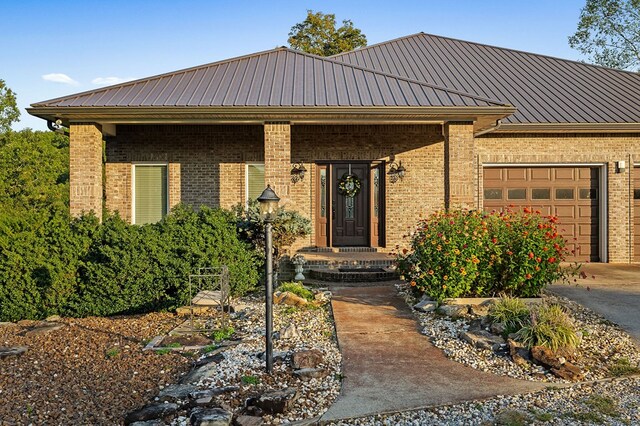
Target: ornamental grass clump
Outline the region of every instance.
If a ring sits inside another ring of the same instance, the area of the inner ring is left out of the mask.
[[[526,324],[530,317],[530,311],[526,304],[520,299],[508,297],[503,297],[490,308],[488,316],[493,323],[500,323],[504,324],[505,328],[504,334],[505,336],[518,331]]]
[[[501,294],[514,297],[537,297],[546,285],[558,280],[566,280],[577,272],[580,267],[564,268],[560,266],[569,252],[564,239],[559,232],[556,217],[543,215],[526,208],[521,211],[506,210],[502,212],[456,211],[436,212],[420,222],[411,239],[411,246],[398,255],[398,270],[418,293],[425,293],[435,300],[459,297],[492,297]]]
[[[574,348],[578,346],[580,342],[571,318],[565,313],[561,306],[554,304],[552,305],[540,305],[531,312],[529,320],[516,334],[516,340],[524,344],[527,348],[531,348],[535,346],[544,346],[554,351],[560,348]]]

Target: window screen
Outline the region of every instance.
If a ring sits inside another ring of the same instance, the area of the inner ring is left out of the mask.
[[[264,164],[247,164],[247,200],[256,200],[261,194],[265,188],[265,183]]]
[[[153,223],[161,220],[167,213],[168,190],[167,175],[167,165],[135,165],[135,202],[134,223],[139,224]]]

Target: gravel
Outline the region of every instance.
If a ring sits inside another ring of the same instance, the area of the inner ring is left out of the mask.
[[[43,424],[77,424],[110,425],[121,423],[126,413],[143,404],[157,393],[161,386],[175,382],[190,366],[190,360],[178,354],[160,355],[142,350],[146,341],[173,328],[180,320],[175,315],[156,313],[138,316],[103,318],[61,319],[57,321],[62,327],[45,332],[31,331],[36,327],[47,324],[35,321],[22,321],[18,324],[5,324],[0,327],[0,347],[26,346],[28,351],[19,357],[12,356],[0,360],[0,425]]]

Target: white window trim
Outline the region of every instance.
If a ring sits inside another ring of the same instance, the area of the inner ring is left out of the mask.
[[[250,200],[249,199],[249,176],[248,174],[249,166],[254,165],[260,165],[264,166],[266,162],[262,161],[263,162],[257,161],[253,161],[249,162],[245,162],[245,204],[248,205]]]
[[[135,194],[135,174],[136,166],[165,166],[167,171],[166,177],[167,181],[167,200],[166,209],[168,214],[170,210],[170,189],[169,162],[163,162],[140,161],[131,163],[132,168],[131,173],[131,223],[135,225]]]
[[[599,187],[598,189],[600,193],[598,214],[599,216],[599,230],[598,234],[599,242],[599,251],[600,263],[606,263],[609,261],[608,256],[608,202],[609,195],[608,190],[608,163],[604,162],[595,162],[575,163],[577,162],[563,163],[499,163],[490,162],[486,163],[481,163],[479,167],[486,168],[519,167],[526,167],[530,168],[539,167],[589,167],[598,168],[599,182]]]

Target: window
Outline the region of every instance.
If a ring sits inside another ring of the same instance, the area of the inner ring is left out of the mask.
[[[574,189],[570,188],[560,188],[556,189],[556,198],[557,200],[564,199],[574,199]]]
[[[518,188],[514,189],[508,189],[508,199],[511,200],[522,200],[526,199],[526,189],[522,188]]]
[[[142,224],[158,222],[168,213],[168,174],[166,165],[156,165],[139,164],[134,166],[134,185],[133,222],[136,224]]]
[[[491,200],[498,199],[498,200],[502,199],[502,189],[498,188],[487,188],[485,189],[484,190],[484,199]]]
[[[533,188],[532,191],[532,199],[537,200],[549,200],[551,195],[551,191],[550,188]]]
[[[265,180],[264,163],[247,163],[246,176],[246,188],[247,200],[256,200],[262,193],[265,188]]]

